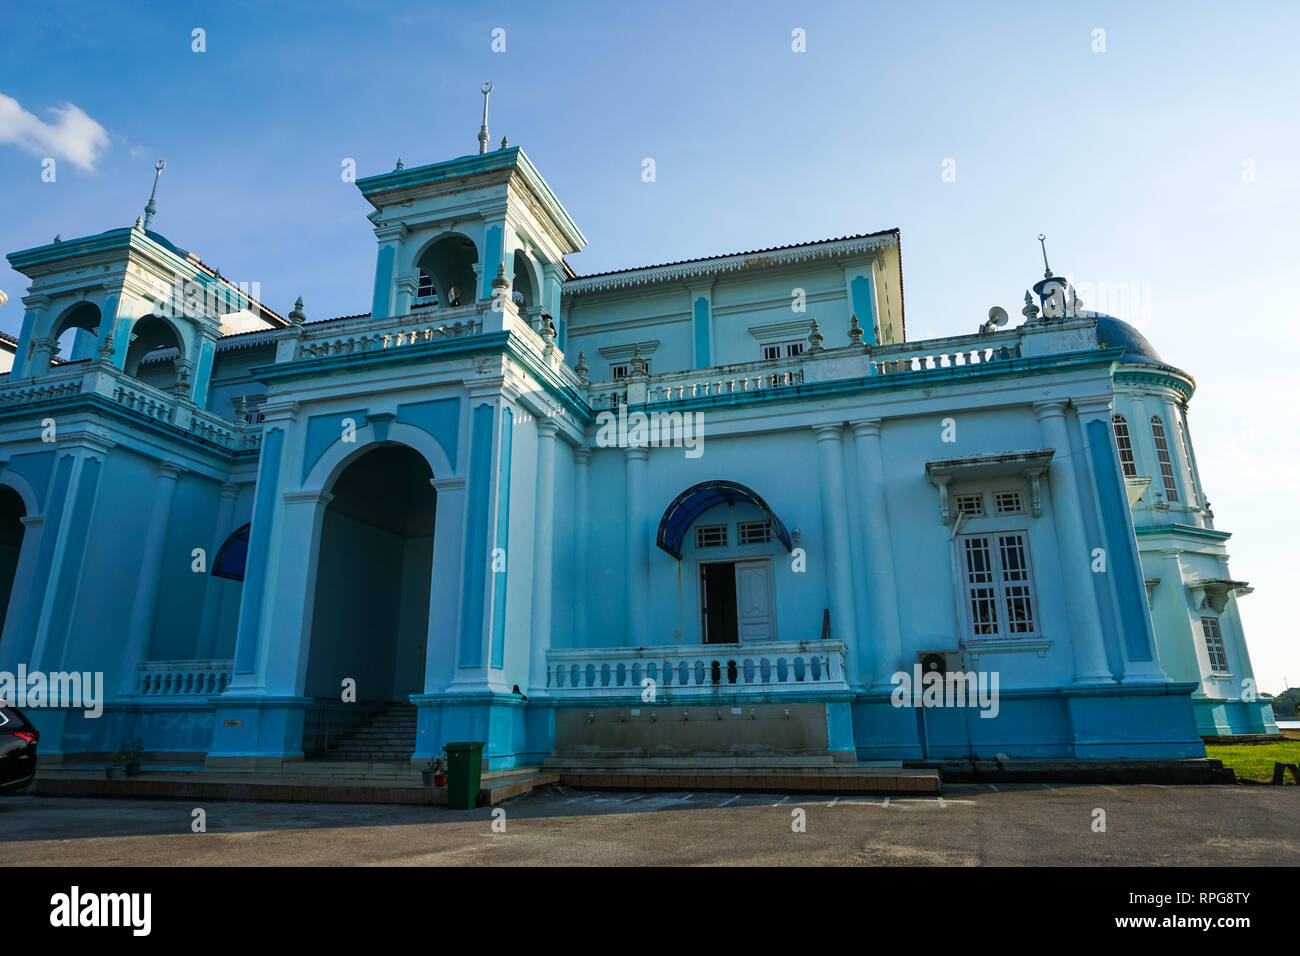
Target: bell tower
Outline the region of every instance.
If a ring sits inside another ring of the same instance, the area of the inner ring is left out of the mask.
[[[523,318],[538,330],[545,326],[544,315],[560,318],[560,287],[569,273],[563,257],[581,249],[587,240],[522,149],[503,139],[497,150],[488,149],[487,104],[493,85],[484,83],[483,122],[478,134],[478,154],[407,169],[400,159],[391,172],[358,180],[356,185],[375,210],[370,214],[378,244],[371,317],[384,318],[429,310],[448,313],[448,319],[486,308],[495,293],[509,295]],[[493,283],[502,275],[509,286]]]

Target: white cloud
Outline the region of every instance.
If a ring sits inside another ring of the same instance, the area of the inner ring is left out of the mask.
[[[38,156],[65,159],[81,170],[92,171],[110,140],[107,131],[80,108],[70,103],[47,110],[54,118],[52,122],[46,122],[22,108],[16,99],[0,93],[0,143],[9,143]]]

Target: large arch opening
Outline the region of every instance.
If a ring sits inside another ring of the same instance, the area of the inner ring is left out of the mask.
[[[53,357],[63,361],[77,361],[94,358],[99,327],[101,320],[101,310],[91,302],[81,302],[69,309],[59,320],[52,334],[58,345]]]
[[[324,512],[320,534],[305,694],[318,702],[305,729],[304,750],[313,756],[351,760],[391,760],[408,758],[414,747],[414,712],[407,695],[423,691],[437,495],[430,482],[434,474],[424,457],[407,445],[390,444],[373,447],[347,465],[329,490],[333,496]],[[356,703],[344,702],[345,681],[354,681]]]
[[[476,280],[474,268],[478,261],[477,248],[471,240],[462,235],[452,234],[437,239],[425,250],[417,264],[417,304],[436,303],[446,308],[473,303],[476,298]]]
[[[25,528],[21,519],[26,516],[26,509],[19,493],[9,486],[0,485],[0,634],[2,634],[8,614]]]
[[[139,319],[133,326],[124,365],[124,372],[156,388],[168,390],[177,384],[178,361],[182,356],[181,343],[173,327],[163,318],[151,315]]]

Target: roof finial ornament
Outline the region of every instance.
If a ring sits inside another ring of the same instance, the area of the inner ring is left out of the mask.
[[[1021,311],[1028,322],[1034,322],[1040,311],[1038,307],[1033,304],[1030,292],[1026,289],[1024,298],[1025,306]]]
[[[487,144],[489,139],[488,128],[488,103],[489,95],[493,89],[493,85],[490,81],[482,83],[481,90],[484,97],[483,113],[481,129],[478,134],[479,148],[479,153],[483,154],[487,152]]]
[[[156,169],[152,192],[144,211],[143,229],[146,231],[150,230],[153,218],[157,211],[156,196],[158,182],[160,175],[166,164],[165,159],[160,158],[156,163],[154,167]]]
[[[302,325],[305,321],[305,315],[303,311],[303,300],[300,295],[296,300],[293,310],[289,313],[289,318],[292,324],[296,326]]]
[[[404,163],[402,157],[399,156],[396,162],[395,166],[395,170],[400,170],[404,169]]]
[[[1049,265],[1045,249],[1045,239],[1047,238],[1045,234],[1040,233],[1037,237],[1041,244],[1045,268],[1044,278],[1051,278],[1053,275]]]

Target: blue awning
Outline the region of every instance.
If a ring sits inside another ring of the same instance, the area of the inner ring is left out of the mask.
[[[769,521],[776,536],[788,551],[794,551],[789,532],[761,497],[750,489],[736,482],[721,480],[711,480],[694,485],[676,498],[665,511],[658,528],[657,543],[659,547],[677,559],[681,560],[681,546],[689,526],[704,512],[720,503],[750,502],[758,507]]]
[[[248,550],[249,533],[251,525],[247,524],[234,531],[220,548],[214,561],[211,573],[215,576],[243,582]]]

